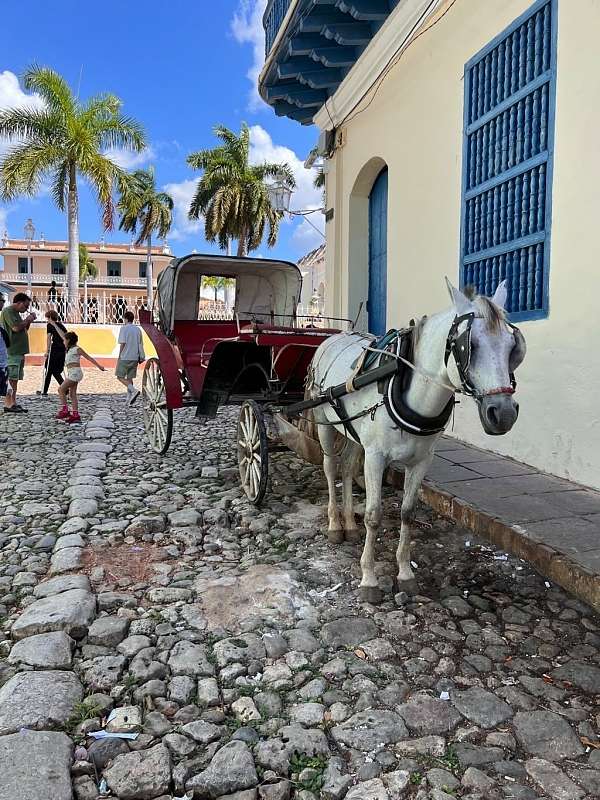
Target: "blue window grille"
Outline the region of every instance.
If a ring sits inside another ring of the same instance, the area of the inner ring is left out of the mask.
[[[461,286],[473,285],[480,294],[492,295],[500,281],[508,279],[508,312],[514,321],[545,318],[548,314],[548,300],[556,59],[556,0],[540,0],[465,65],[465,82],[461,246]]]

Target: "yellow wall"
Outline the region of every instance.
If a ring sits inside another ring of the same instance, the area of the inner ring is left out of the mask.
[[[109,359],[117,359],[119,350],[118,337],[120,326],[102,325],[67,325],[68,329],[77,332],[79,339],[79,343],[84,350],[96,358]],[[42,355],[46,348],[46,325],[37,323],[31,326],[29,333],[30,355]],[[146,335],[142,332],[145,353],[147,357],[156,356],[154,347]]]
[[[346,143],[332,158],[327,179],[328,207],[335,208],[335,218],[327,224],[329,312],[354,317],[359,300],[366,300],[367,270],[367,199],[370,187],[383,163],[389,168],[388,230],[388,326],[402,326],[412,317],[449,306],[443,275],[458,283],[460,220],[464,64],[532,4],[525,0],[458,0],[441,22],[414,42],[381,85],[370,107],[345,125]],[[520,324],[528,342],[528,356],[518,375],[521,416],[512,433],[492,439],[483,434],[472,400],[458,406],[454,433],[462,439],[514,457],[558,475],[600,488],[600,372],[598,351],[600,343],[600,265],[599,224],[600,150],[598,143],[600,104],[600,70],[598,66],[598,32],[600,28],[600,3],[595,0],[559,0],[558,59],[550,280],[550,318]]]

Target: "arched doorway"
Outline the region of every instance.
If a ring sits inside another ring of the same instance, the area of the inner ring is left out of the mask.
[[[368,328],[371,333],[381,335],[385,333],[387,320],[387,211],[388,189],[388,171],[387,167],[380,172],[372,186],[369,196],[369,262],[368,285]]]

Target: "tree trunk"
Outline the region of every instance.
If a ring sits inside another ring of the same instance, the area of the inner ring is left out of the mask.
[[[147,241],[146,279],[147,291],[147,301],[149,309],[151,309],[153,302],[153,276],[152,272],[153,268],[152,261],[152,252],[151,237],[149,234]]]
[[[68,221],[68,262],[67,277],[69,310],[66,318],[72,321],[78,321],[79,301],[79,239],[78,216],[78,197],[75,165],[72,162],[69,166],[69,183],[67,203]]]
[[[245,229],[243,228],[238,242],[237,257],[247,257],[247,234]]]

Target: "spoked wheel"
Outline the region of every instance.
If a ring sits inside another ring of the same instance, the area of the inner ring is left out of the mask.
[[[151,447],[156,453],[163,455],[168,449],[171,441],[173,426],[173,411],[167,407],[166,392],[163,378],[158,359],[151,358],[146,361],[142,382],[143,417],[145,427]]]
[[[254,505],[260,505],[265,494],[267,486],[268,470],[268,442],[262,410],[254,400],[246,400],[241,407],[237,430],[238,446],[238,463],[242,488],[249,499]]]

